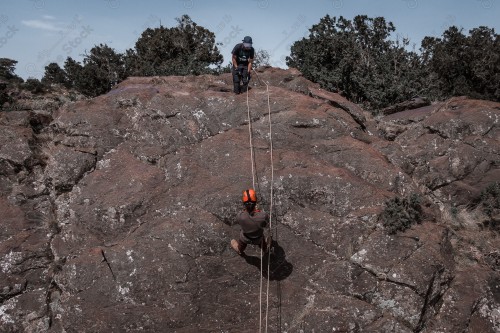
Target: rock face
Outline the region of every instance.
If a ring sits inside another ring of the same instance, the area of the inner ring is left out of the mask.
[[[270,332],[500,332],[500,269],[498,203],[494,190],[500,179],[500,104],[461,98],[376,118],[336,94],[323,91],[294,71],[269,68],[256,73],[248,96],[231,94],[231,76],[129,78],[106,95],[65,105],[53,113],[38,111],[0,113],[0,331],[5,332],[254,332],[267,325]],[[242,190],[253,186],[248,111],[250,115],[255,161],[255,185],[261,201],[261,208],[271,213],[273,248],[270,261],[264,258],[262,276],[259,250],[250,246],[242,258],[228,246],[240,229],[234,225]],[[389,199],[417,194],[421,197],[422,221],[404,232],[389,234],[378,217]],[[487,188],[494,189],[489,200],[484,193]],[[272,120],[272,151],[268,111]]]

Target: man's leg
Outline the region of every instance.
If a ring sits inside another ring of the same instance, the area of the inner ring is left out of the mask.
[[[239,68],[233,68],[232,70],[233,80],[234,92],[235,94],[239,94],[241,93],[240,86],[240,75]]]
[[[245,249],[246,249],[247,246],[248,245],[240,240],[238,240],[238,247],[241,255],[242,254],[243,254]]]
[[[248,88],[248,84],[250,79],[250,77],[248,73],[248,67],[245,66],[242,70],[242,86],[241,90],[242,92],[246,92]]]
[[[238,241],[238,247],[240,251],[240,254],[244,254],[243,253],[246,248],[248,243],[251,243],[251,239],[250,241],[244,234],[242,230],[241,229]]]
[[[246,249],[247,245],[240,240],[231,239],[231,247],[240,255],[244,255],[244,250]]]

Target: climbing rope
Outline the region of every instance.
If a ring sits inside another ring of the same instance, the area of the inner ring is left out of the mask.
[[[249,140],[251,159],[252,180],[253,189],[254,188],[255,190],[255,177],[256,179],[255,172],[255,164],[253,144],[252,126],[250,110],[248,89],[247,87],[246,96],[247,113],[248,119]]]
[[[269,229],[272,233],[272,223],[273,201],[274,168],[273,163],[273,152],[272,129],[269,86],[265,81],[261,80],[256,71],[253,71],[257,74],[257,78],[266,85],[267,102],[268,110],[269,130],[270,152],[271,175],[270,192],[269,222]],[[249,132],[251,156],[253,185],[255,189],[255,182],[256,174],[254,166],[255,166],[255,159],[253,151],[253,141],[250,112],[248,86],[247,88],[246,95],[247,109],[249,124]],[[268,253],[267,268],[267,276],[266,299],[265,332],[267,333],[268,327],[269,299],[270,269],[270,250],[271,244],[265,244],[269,249]],[[260,281],[259,302],[259,332],[262,332],[262,296],[263,282],[261,277]],[[261,276],[263,275],[263,248],[261,245],[261,266],[260,268]],[[267,238],[272,242],[272,237]]]
[[[249,141],[251,159],[252,181],[253,188],[256,189],[255,185],[256,173],[254,152],[253,143],[253,136],[251,116],[249,102],[249,94],[248,92],[249,90],[247,85],[246,93],[246,97],[247,113],[248,119]],[[261,332],[262,324],[262,279],[260,280],[259,303],[259,332]],[[263,263],[262,259],[263,255],[261,246],[261,265],[260,270],[262,276],[263,267]]]
[[[273,154],[272,126],[271,116],[270,99],[269,91],[269,87],[267,83],[266,84],[267,101],[268,107],[269,130],[270,152],[271,177],[270,190],[270,197],[269,220],[269,229],[272,236],[272,225],[273,199],[274,177]],[[265,332],[267,333],[268,323],[269,294],[270,268],[270,252],[271,254],[272,237],[269,238],[271,244],[268,244],[268,265],[267,269],[268,277],[267,275],[266,306],[266,328]]]
[[[270,104],[269,85],[265,82],[266,86],[267,102],[268,108],[269,130],[270,152],[271,177],[270,192],[270,197],[269,220],[269,229],[272,233],[272,223],[273,201],[274,168],[273,165],[273,152],[272,129],[271,113]],[[267,279],[266,302],[266,328],[265,332],[267,333],[268,323],[269,294],[270,268],[270,249],[272,244],[272,237],[269,237],[271,244],[268,244],[268,257],[267,264],[268,262],[267,273]]]

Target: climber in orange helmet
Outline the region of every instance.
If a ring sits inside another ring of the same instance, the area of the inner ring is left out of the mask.
[[[239,213],[235,221],[240,225],[241,229],[240,235],[238,240],[232,239],[231,244],[232,248],[240,255],[244,255],[244,251],[248,244],[257,245],[265,251],[267,251],[267,243],[264,234],[264,230],[267,226],[269,218],[268,214],[262,211],[256,209],[257,199],[256,193],[253,189],[244,190],[242,199],[245,209]]]

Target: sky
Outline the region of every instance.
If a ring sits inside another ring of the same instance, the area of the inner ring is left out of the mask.
[[[18,61],[15,73],[25,79],[32,77],[41,79],[45,66],[53,62],[63,65],[68,56],[80,62],[85,54],[95,45],[106,44],[120,54],[133,47],[145,28],[177,26],[176,19],[187,13],[196,24],[214,32],[225,64],[229,64],[231,49],[247,35],[253,37],[253,45],[256,50],[266,50],[271,56],[271,66],[286,68],[285,57],[290,54],[290,47],[294,42],[307,36],[310,28],[326,15],[351,19],[358,15],[366,15],[373,18],[381,15],[396,26],[396,30],[392,38],[408,38],[417,51],[424,36],[439,37],[449,26],[456,25],[467,33],[470,29],[482,26],[493,27],[498,34],[500,30],[500,0],[299,0],[135,0],[0,0],[0,58],[10,58]]]

